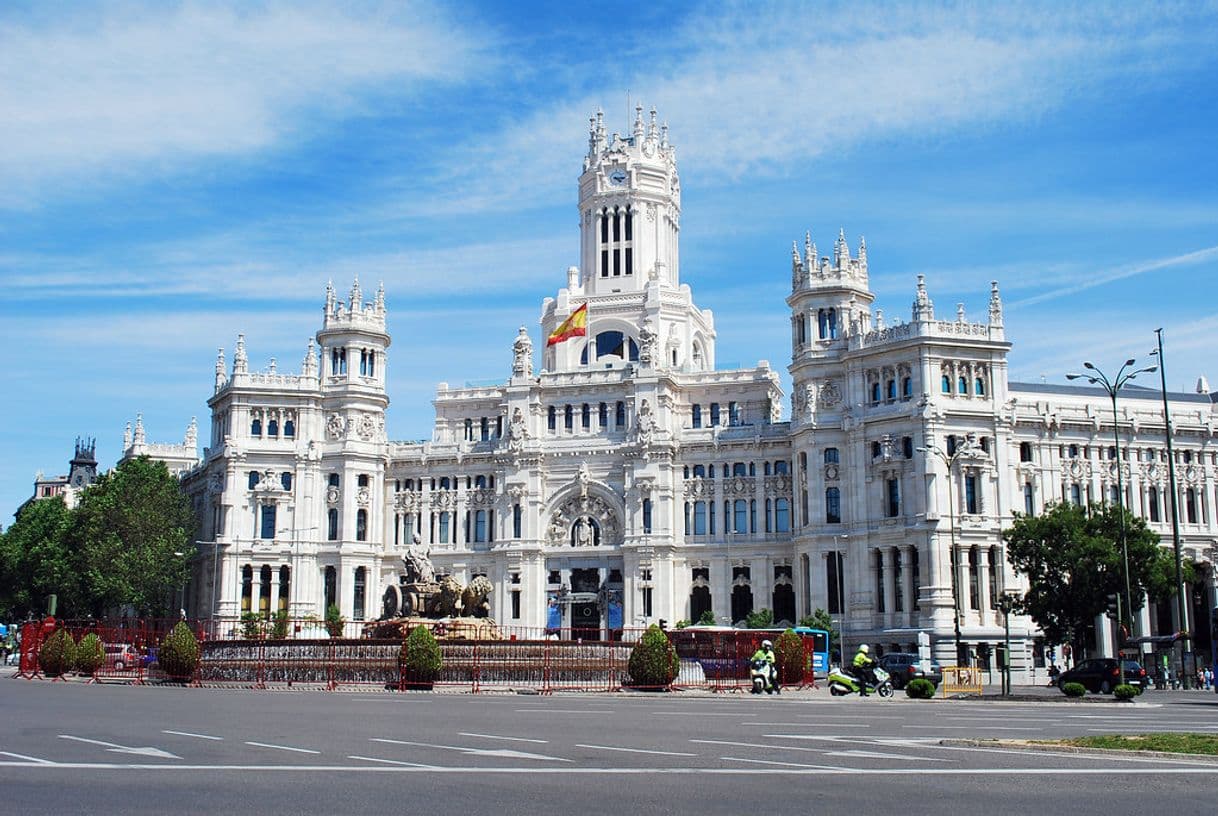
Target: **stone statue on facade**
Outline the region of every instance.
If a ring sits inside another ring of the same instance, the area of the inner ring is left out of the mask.
[[[643,325],[639,331],[639,363],[645,367],[651,367],[657,364],[658,345],[659,339],[658,334],[647,325]]]
[[[435,569],[429,557],[429,551],[421,546],[419,536],[414,534],[411,546],[407,547],[402,559],[404,567],[403,583],[434,583],[436,579]]]
[[[533,373],[532,362],[533,347],[532,342],[525,327],[521,325],[513,345],[513,361],[512,376],[517,377],[531,377]]]

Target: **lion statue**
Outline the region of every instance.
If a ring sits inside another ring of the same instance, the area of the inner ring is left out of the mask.
[[[467,617],[489,617],[490,607],[488,596],[493,590],[493,586],[489,579],[480,575],[474,577],[470,583],[465,588],[461,596],[462,614]]]
[[[439,593],[435,600],[435,614],[440,617],[451,617],[456,615],[460,606],[462,590],[463,588],[459,580],[450,575],[446,575],[439,582]]]

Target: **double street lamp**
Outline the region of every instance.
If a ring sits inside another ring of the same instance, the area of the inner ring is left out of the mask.
[[[1119,420],[1117,409],[1117,395],[1120,389],[1139,374],[1152,373],[1159,369],[1154,365],[1135,369],[1136,360],[1132,358],[1126,360],[1117,372],[1115,377],[1110,378],[1090,361],[1084,361],[1083,366],[1090,374],[1069,373],[1065,376],[1068,380],[1085,379],[1088,383],[1099,386],[1109,395],[1112,407],[1115,461],[1117,480],[1117,505],[1120,525],[1119,532],[1123,563],[1125,614],[1130,616],[1133,610],[1125,522],[1123,472],[1120,447]],[[1123,663],[1120,656],[1119,629],[1116,647],[1118,665],[1122,667],[1121,673],[1123,682]]]

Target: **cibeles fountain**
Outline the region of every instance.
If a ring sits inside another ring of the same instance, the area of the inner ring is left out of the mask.
[[[495,621],[489,617],[490,605],[488,598],[494,587],[485,576],[475,576],[466,586],[449,574],[438,575],[426,549],[416,534],[403,556],[403,570],[398,583],[387,587],[383,596],[381,618],[365,627],[365,637],[380,638],[405,637],[414,628],[420,625],[428,626],[439,639],[460,640],[497,640],[502,638]]]

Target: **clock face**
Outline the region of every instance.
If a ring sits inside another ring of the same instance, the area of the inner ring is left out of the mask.
[[[616,168],[611,171],[608,178],[611,184],[617,185],[621,185],[625,183],[627,175],[623,168]]]

